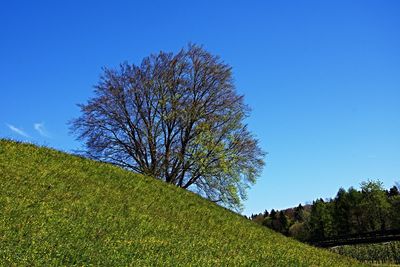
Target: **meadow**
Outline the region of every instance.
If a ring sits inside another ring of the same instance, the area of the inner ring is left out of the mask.
[[[322,249],[315,248],[286,237],[251,221],[238,214],[217,205],[193,193],[155,179],[135,174],[109,164],[101,163],[42,147],[0,139],[0,266],[7,266],[199,266],[366,266],[356,260]]]
[[[391,242],[368,244],[348,245],[331,248],[331,250],[337,253],[355,258],[359,260],[376,264],[400,264],[400,241],[393,241]]]

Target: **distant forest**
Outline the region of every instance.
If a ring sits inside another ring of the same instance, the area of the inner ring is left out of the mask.
[[[335,198],[326,200],[320,199],[315,200],[311,205],[300,205],[296,208],[292,208],[280,211],[272,209],[269,213],[267,210],[263,213],[251,215],[250,219],[256,222],[281,233],[285,235],[293,237],[301,241],[310,242],[321,240],[326,240],[340,236],[360,234],[375,232],[379,231],[400,230],[400,202],[399,183],[388,190],[383,189],[383,184],[379,181],[368,181],[361,183],[361,187],[359,191],[352,187],[347,190],[340,188]]]

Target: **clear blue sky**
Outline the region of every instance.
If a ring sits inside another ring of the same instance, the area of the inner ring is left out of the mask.
[[[0,136],[44,144],[67,152],[80,146],[68,132],[66,122],[80,114],[76,104],[85,102],[92,94],[92,86],[97,83],[102,66],[113,67],[124,61],[139,63],[143,57],[157,51],[176,51],[190,42],[201,44],[209,51],[220,56],[233,67],[237,87],[253,110],[248,122],[250,129],[260,138],[263,149],[268,152],[265,169],[257,184],[249,192],[249,199],[245,203],[245,215],[273,208],[281,209],[323,197],[333,197],[340,187],[358,186],[362,180],[379,178],[387,188],[400,179],[400,1],[389,1],[320,1],[311,1],[124,1],[2,1],[0,8]]]

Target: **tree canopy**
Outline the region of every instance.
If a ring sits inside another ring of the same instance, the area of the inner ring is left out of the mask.
[[[247,187],[255,182],[262,169],[264,153],[260,148],[257,140],[250,132],[244,121],[249,114],[249,107],[244,104],[243,97],[237,93],[233,81],[231,67],[199,46],[191,45],[175,54],[162,52],[145,57],[140,65],[124,63],[117,69],[105,69],[100,81],[95,87],[95,96],[85,104],[80,105],[81,116],[71,121],[71,128],[85,144],[87,156],[113,163],[131,170],[160,179],[183,188],[188,188],[212,200],[230,207],[239,207]]]

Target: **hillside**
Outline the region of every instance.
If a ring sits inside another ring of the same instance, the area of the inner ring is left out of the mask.
[[[243,265],[254,266],[362,266],[358,262],[321,249],[317,249],[285,237],[214,204],[192,193],[156,180],[129,172],[113,166],[70,155],[53,150],[4,140],[0,140],[0,266],[65,265],[105,265],[109,266],[144,265],[180,266],[184,265],[223,266]]]

